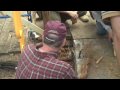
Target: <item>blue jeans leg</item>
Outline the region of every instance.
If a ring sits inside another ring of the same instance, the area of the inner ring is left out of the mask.
[[[97,34],[102,36],[107,34],[107,31],[105,29],[101,24],[101,23],[96,21]]]

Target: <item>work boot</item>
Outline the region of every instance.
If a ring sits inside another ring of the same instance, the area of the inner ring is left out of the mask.
[[[80,20],[83,22],[89,22],[89,17],[86,15],[82,16],[81,15]]]

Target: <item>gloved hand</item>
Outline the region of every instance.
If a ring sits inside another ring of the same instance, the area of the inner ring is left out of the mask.
[[[67,11],[67,12],[73,19],[77,19],[78,17],[78,13],[77,12],[79,11]]]
[[[77,23],[78,13],[78,11],[71,11],[70,10],[69,15],[73,18],[71,19],[72,23],[73,24]]]

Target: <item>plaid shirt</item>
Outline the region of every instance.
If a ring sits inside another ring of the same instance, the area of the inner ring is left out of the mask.
[[[21,55],[21,59],[18,63],[18,66],[16,70],[16,79],[76,79],[76,76],[74,71],[71,66],[67,63],[59,60],[55,58],[57,58],[57,53],[52,52],[50,53],[43,53],[39,51],[38,50],[35,45],[31,44],[32,45],[28,45],[24,50]]]

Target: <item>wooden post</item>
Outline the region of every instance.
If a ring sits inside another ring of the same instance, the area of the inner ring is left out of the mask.
[[[20,44],[21,52],[23,49],[25,44],[25,40],[23,32],[23,27],[21,17],[20,11],[13,11],[13,18],[15,30],[16,35],[19,40]]]

